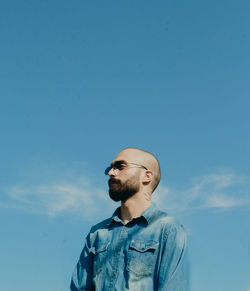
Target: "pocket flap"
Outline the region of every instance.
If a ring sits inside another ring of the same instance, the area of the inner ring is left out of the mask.
[[[131,248],[140,252],[145,252],[150,250],[155,251],[157,248],[159,243],[155,241],[152,240],[146,241],[132,240],[130,244],[130,248]]]
[[[101,242],[100,242],[96,244],[97,245],[93,247],[90,249],[95,249],[92,251],[94,254],[98,254],[98,253],[106,251],[110,243],[111,242],[105,242],[107,243]]]

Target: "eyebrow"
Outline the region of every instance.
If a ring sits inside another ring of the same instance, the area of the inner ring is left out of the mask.
[[[118,160],[113,162],[109,165],[112,167],[115,163],[122,163],[126,164],[128,163],[124,160]]]

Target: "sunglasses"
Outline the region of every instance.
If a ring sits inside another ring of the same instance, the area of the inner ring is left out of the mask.
[[[129,165],[135,165],[133,166],[144,168],[146,170],[148,170],[145,166],[134,163],[131,163],[123,161],[117,161],[115,162],[105,169],[105,175],[109,175],[108,174],[111,169],[115,170],[119,170],[120,171],[127,167]]]

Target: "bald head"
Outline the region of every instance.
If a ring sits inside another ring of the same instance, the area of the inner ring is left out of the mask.
[[[136,148],[127,148],[123,150],[118,154],[117,159],[125,160],[129,162],[131,162],[145,166],[148,170],[152,171],[153,175],[153,180],[152,178],[151,186],[152,192],[155,190],[159,183],[161,178],[161,173],[159,161],[157,159],[154,155],[146,151]]]

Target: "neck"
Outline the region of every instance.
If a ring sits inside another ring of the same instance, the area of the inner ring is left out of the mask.
[[[151,199],[148,199],[148,195],[143,194],[142,196],[140,193],[136,193],[135,195],[131,197],[127,200],[126,201],[121,203],[121,218],[124,222],[125,224],[132,220],[133,218],[140,217],[141,213],[149,207],[152,203]]]

